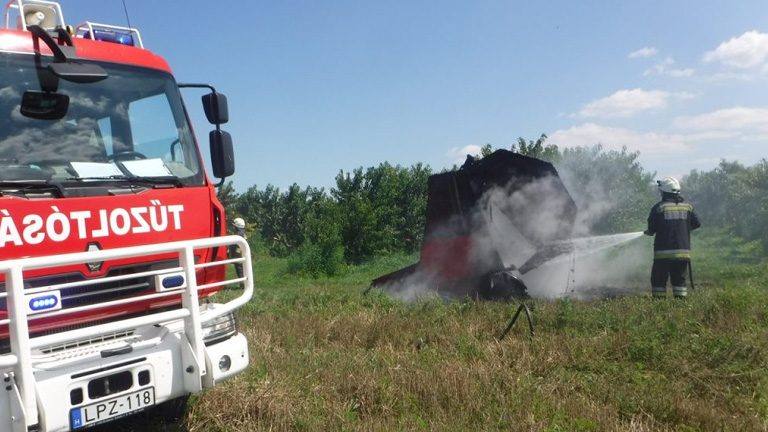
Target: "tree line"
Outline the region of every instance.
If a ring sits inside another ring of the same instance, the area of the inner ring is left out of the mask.
[[[409,167],[395,166],[385,162],[375,167],[357,168],[348,172],[342,170],[335,176],[335,186],[328,191],[310,186],[303,188],[294,183],[285,191],[268,184],[263,190],[254,185],[241,194],[236,193],[231,181],[219,188],[218,195],[230,220],[240,216],[247,221],[251,246],[273,256],[288,258],[288,271],[313,275],[335,275],[347,265],[359,264],[374,257],[396,253],[413,253],[420,250],[427,203],[427,179],[433,172],[431,168],[420,163]],[[650,207],[659,199],[655,183],[656,173],[647,171],[638,163],[639,152],[606,150],[599,144],[591,147],[561,148],[548,142],[544,134],[534,141],[520,138],[508,150],[552,162],[580,210],[574,236],[609,234],[644,230]],[[744,238],[759,239],[768,248],[768,162],[764,160],[751,167],[723,160],[717,168],[706,172],[693,171],[682,178],[683,194],[693,205],[706,226],[721,226]],[[489,144],[482,148],[479,157],[492,153],[495,149]]]

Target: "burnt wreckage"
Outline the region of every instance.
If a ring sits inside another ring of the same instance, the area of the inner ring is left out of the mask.
[[[576,206],[552,164],[544,161],[505,150],[499,150],[478,160],[470,156],[459,170],[432,175],[428,179],[428,195],[424,236],[418,263],[374,279],[371,286],[395,295],[417,286],[421,292],[435,292],[444,297],[458,299],[469,297],[503,301],[528,298],[528,290],[520,276],[557,256],[570,252],[570,239],[577,212]],[[505,223],[499,228],[501,219]]]

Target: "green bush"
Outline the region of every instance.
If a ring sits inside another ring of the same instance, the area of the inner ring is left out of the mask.
[[[302,245],[288,258],[287,265],[287,273],[296,275],[316,277],[321,276],[334,276],[340,274],[344,266],[344,261],[343,248],[340,244],[333,242],[326,242],[322,244],[316,244],[307,242]]]

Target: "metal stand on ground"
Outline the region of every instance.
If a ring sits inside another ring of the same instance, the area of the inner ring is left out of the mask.
[[[523,310],[525,311],[529,326],[530,332],[532,336],[535,334],[531,315],[529,310],[526,304],[521,303],[516,312],[514,316],[506,328],[503,332],[498,339],[502,340],[511,329],[514,325],[520,314]]]

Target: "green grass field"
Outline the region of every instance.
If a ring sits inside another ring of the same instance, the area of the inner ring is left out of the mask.
[[[703,231],[694,237],[696,289],[686,301],[650,299],[650,288],[637,295],[586,301],[569,298],[529,301],[536,332],[532,337],[523,318],[502,341],[498,339],[518,304],[425,300],[408,305],[376,291],[361,296],[370,279],[414,262],[417,257],[392,257],[349,270],[344,276],[331,280],[307,280],[282,274],[286,262],[265,257],[255,258],[257,292],[249,306],[239,312],[240,327],[250,340],[250,369],[233,380],[193,398],[185,426],[189,431],[341,431],[345,430],[512,431],[768,431],[768,268],[756,246],[730,239],[725,233]],[[646,284],[649,262],[638,262],[639,284]],[[238,294],[224,291],[222,297]]]

